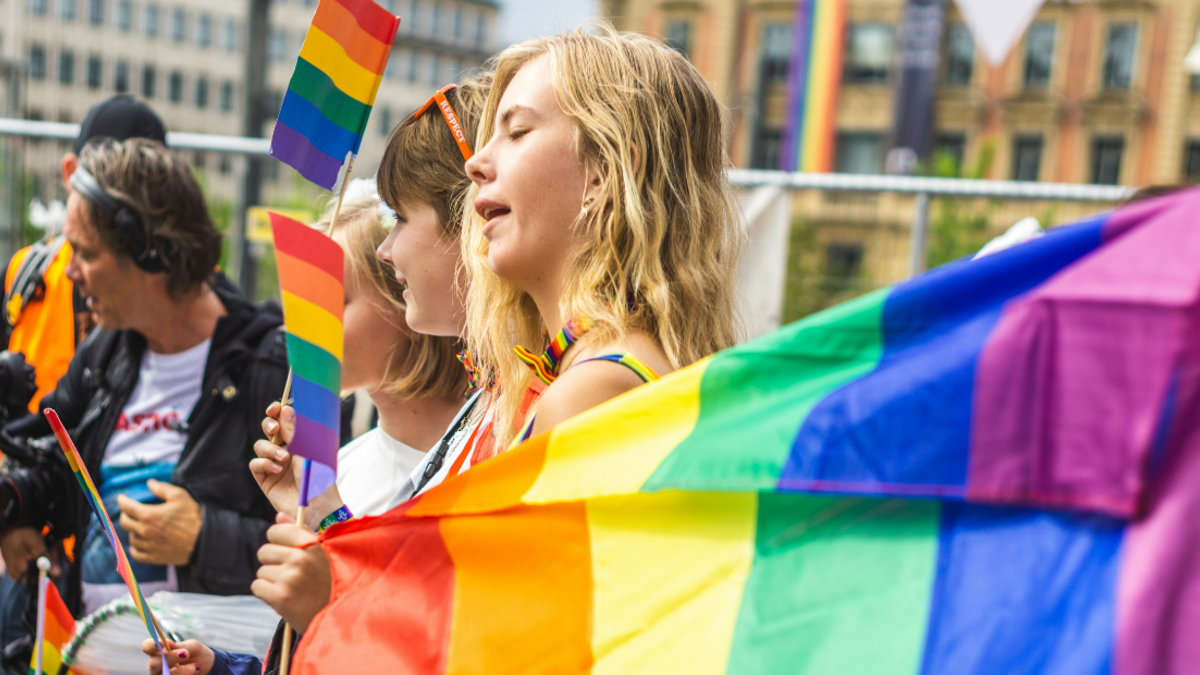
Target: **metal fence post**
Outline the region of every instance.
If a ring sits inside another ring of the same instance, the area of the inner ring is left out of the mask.
[[[909,273],[910,277],[921,274],[926,270],[927,236],[929,221],[929,193],[921,192],[916,195],[910,242],[910,266]]]

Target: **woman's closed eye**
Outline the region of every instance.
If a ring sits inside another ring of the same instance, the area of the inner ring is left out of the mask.
[[[524,129],[514,129],[509,132],[508,137],[510,141],[517,141],[528,133],[528,130]]]

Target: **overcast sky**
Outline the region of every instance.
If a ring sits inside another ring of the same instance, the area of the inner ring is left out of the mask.
[[[583,22],[598,16],[599,9],[597,0],[500,0],[502,9],[501,30],[502,44],[506,45],[532,38],[559,33],[572,28]]]

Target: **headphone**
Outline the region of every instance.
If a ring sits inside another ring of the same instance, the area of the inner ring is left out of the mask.
[[[108,192],[90,172],[80,166],[75,169],[69,180],[72,187],[112,218],[118,228],[126,232],[130,238],[128,252],[138,267],[149,273],[168,273],[171,268],[170,256],[167,251],[169,244],[160,238],[147,235],[147,230],[135,211]]]

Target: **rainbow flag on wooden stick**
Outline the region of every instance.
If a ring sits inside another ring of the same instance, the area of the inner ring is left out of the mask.
[[[307,506],[309,494],[318,495],[334,483],[336,476],[337,453],[339,448],[341,367],[343,357],[344,255],[342,248],[329,237],[299,222],[272,212],[271,219],[284,312],[288,357],[292,372],[292,396],[296,417],[295,436],[288,451],[309,460],[301,486],[299,505]]]
[[[41,578],[39,582],[38,624],[34,641],[42,643],[42,667],[40,673],[36,667],[37,651],[31,658],[30,675],[58,675],[62,664],[62,652],[74,634],[75,621],[62,599],[55,585],[47,578]]]
[[[369,0],[321,0],[302,46],[297,64],[282,103],[270,145],[270,154],[295,169],[308,180],[327,189],[334,187],[348,154],[357,153],[391,50],[400,19]]]
[[[1200,415],[1200,237],[1200,188],[1117,209],[982,259],[955,263],[816,315],[692,365],[584,413],[381,516],[335,525],[321,536],[334,574],[331,602],[312,622],[295,656],[299,675],[334,672],[346,653],[369,655],[363,667],[387,673],[614,673],[914,675],[1193,675],[1200,670],[1200,562]]]
[[[78,451],[54,409],[46,408],[44,412],[76,478],[80,485],[93,511],[97,516],[107,539],[115,552],[117,560],[117,572],[126,583],[131,595],[134,606],[159,650],[161,655],[164,672],[170,672],[165,654],[168,637],[159,626],[137,583],[124,548],[117,535],[111,519]]]

